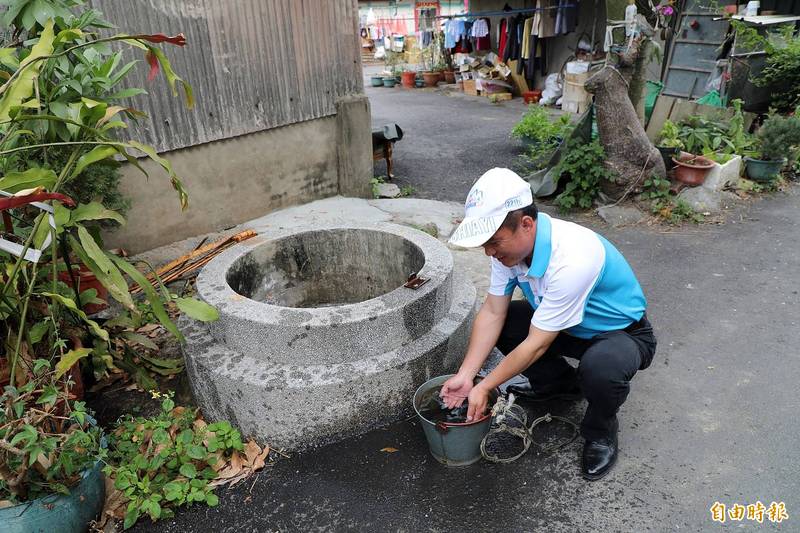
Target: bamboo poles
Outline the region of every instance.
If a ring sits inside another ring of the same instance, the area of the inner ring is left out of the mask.
[[[218,255],[235,244],[256,236],[256,232],[252,230],[247,230],[199,247],[191,252],[176,259],[159,268],[153,273],[148,273],[146,277],[151,283],[155,283],[157,278],[166,284],[198,269],[205,265]],[[142,287],[135,283],[129,288],[131,295],[142,291]]]

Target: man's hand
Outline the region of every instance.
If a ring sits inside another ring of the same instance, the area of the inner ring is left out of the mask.
[[[469,405],[466,422],[470,422],[484,415],[487,408],[489,399],[489,391],[479,384],[474,386],[470,392],[468,398]]]
[[[459,373],[447,380],[441,388],[440,395],[449,410],[461,406],[464,400],[467,399],[473,387],[473,378],[465,374]]]

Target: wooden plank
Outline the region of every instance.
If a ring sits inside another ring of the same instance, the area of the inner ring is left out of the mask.
[[[529,91],[529,87],[525,78],[523,74],[516,74],[517,60],[510,60],[507,64],[511,70],[512,84],[514,88],[513,93],[517,96],[521,96],[523,92]]]
[[[676,99],[670,96],[667,96],[662,93],[658,96],[652,112],[651,117],[647,125],[646,131],[647,135],[651,142],[655,142],[659,133],[665,122],[669,117],[676,102]]]

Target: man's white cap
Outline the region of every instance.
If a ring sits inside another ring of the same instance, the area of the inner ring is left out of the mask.
[[[531,205],[533,200],[531,188],[529,184],[513,171],[505,168],[493,168],[482,175],[471,188],[465,203],[465,217],[449,239],[449,243],[458,246],[467,248],[480,246],[490,239],[502,224],[509,212]]]

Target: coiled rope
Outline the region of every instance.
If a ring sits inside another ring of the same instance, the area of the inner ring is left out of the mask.
[[[527,425],[527,414],[523,407],[515,404],[515,394],[509,394],[507,399],[504,395],[499,397],[492,409],[493,426],[482,440],[480,446],[481,453],[484,459],[497,463],[510,463],[517,460],[525,454],[533,443],[540,447],[540,453],[550,453],[572,443],[578,436],[578,425],[567,418],[548,413],[534,420],[530,426]],[[573,433],[569,439],[547,446],[536,443],[533,438],[533,429],[541,423],[545,422],[549,423],[557,420],[573,427]],[[511,457],[501,457],[486,450],[487,441],[498,433],[506,433],[517,437],[522,440],[523,446],[522,451]],[[510,419],[517,423],[510,425],[505,421]]]

